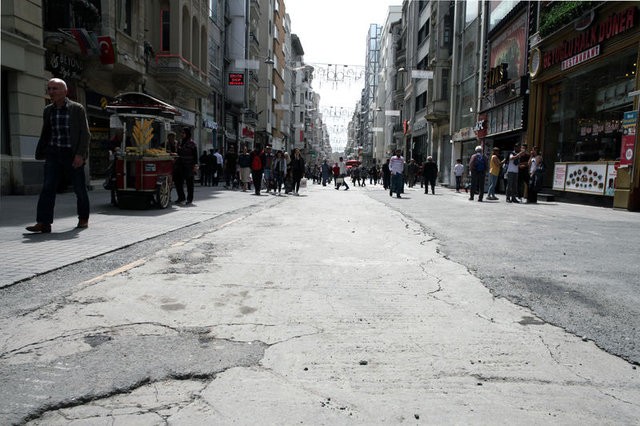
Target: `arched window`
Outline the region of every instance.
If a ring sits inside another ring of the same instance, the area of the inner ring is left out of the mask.
[[[168,0],[162,0],[160,4],[160,51],[165,52],[170,52],[171,50],[171,8]]]
[[[181,55],[185,60],[190,61],[191,59],[191,48],[190,37],[191,33],[190,28],[190,23],[191,23],[189,11],[187,7],[184,7],[182,11],[182,42]]]
[[[207,30],[205,26],[201,26],[200,45],[200,57],[201,69],[203,73],[207,74],[208,57]]]
[[[200,46],[199,27],[197,19],[194,17],[192,18],[191,35],[191,43],[192,49],[191,62],[196,68],[200,68]]]

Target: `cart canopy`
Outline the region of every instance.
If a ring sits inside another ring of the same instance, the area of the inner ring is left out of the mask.
[[[126,92],[116,96],[114,101],[107,105],[107,110],[117,114],[144,115],[153,115],[173,120],[177,116],[181,115],[177,108],[169,104],[144,93],[138,92]]]

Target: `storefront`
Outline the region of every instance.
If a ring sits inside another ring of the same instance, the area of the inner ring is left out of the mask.
[[[541,146],[548,172],[544,180],[557,191],[584,194],[584,201],[625,208],[638,207],[633,194],[638,192],[638,166],[635,130],[637,116],[628,114],[637,109],[634,96],[629,96],[638,86],[638,48],[640,41],[637,4],[622,2],[604,3],[564,29],[543,40],[533,36],[530,66],[532,99],[530,121],[536,125],[530,127],[529,138]],[[622,150],[628,158],[620,165]],[[608,197],[608,201],[600,198]]]
[[[411,150],[407,152],[407,161],[413,159],[419,164],[426,160],[427,154],[429,151],[429,146],[428,123],[424,118],[420,117],[416,119],[412,129]]]
[[[481,109],[475,129],[479,145],[483,146],[485,153],[489,155],[494,147],[499,148],[501,159],[507,158],[515,145],[527,142],[527,119],[529,92],[529,79],[527,73],[527,53],[528,11],[521,7],[511,10],[503,23],[490,34],[487,43],[488,59],[487,63],[488,69],[485,79],[485,91],[481,99]],[[500,178],[498,191],[504,191],[504,183]],[[490,11],[491,14],[501,11]]]

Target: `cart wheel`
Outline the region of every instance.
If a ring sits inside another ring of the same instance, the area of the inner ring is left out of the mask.
[[[158,186],[156,190],[155,198],[154,202],[155,202],[156,207],[164,209],[168,207],[170,203],[171,193],[171,186],[168,178],[164,178]]]

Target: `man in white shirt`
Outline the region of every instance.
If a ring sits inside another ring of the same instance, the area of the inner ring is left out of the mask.
[[[213,155],[216,157],[216,162],[217,162],[214,180],[213,179],[213,184],[214,186],[218,186],[219,181],[223,178],[222,173],[223,175],[223,167],[224,159],[222,155],[219,151],[219,149],[216,149]]]
[[[518,179],[520,158],[526,153],[525,148],[520,146],[520,144],[516,144],[513,150],[509,156],[509,159],[507,171],[507,178],[506,201],[508,203],[519,203],[518,199],[516,198],[518,194]]]
[[[398,149],[393,157],[392,156],[389,163],[389,167],[391,174],[391,181],[390,196],[392,196],[395,191],[397,195],[397,198],[401,198],[401,194],[403,187],[403,173],[404,169],[405,161],[401,154],[401,150]]]
[[[338,165],[340,172],[339,170],[339,175],[342,179],[342,183],[336,185],[336,189],[338,189],[343,185],[345,186],[345,190],[348,190],[349,188],[348,184],[346,183],[347,169],[346,164],[344,161],[343,157],[341,157],[340,156]]]

